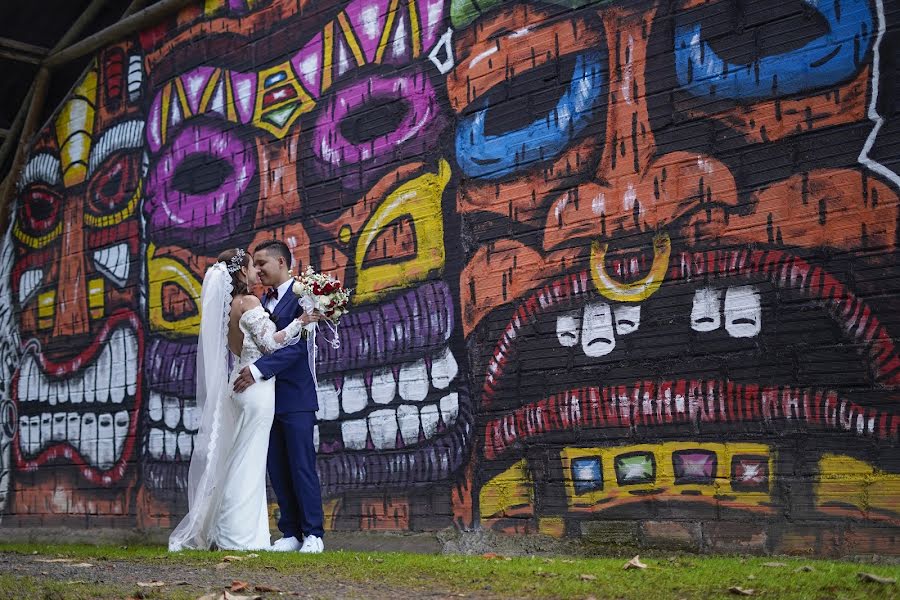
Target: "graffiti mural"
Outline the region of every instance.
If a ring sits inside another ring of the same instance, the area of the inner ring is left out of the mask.
[[[167,527],[184,512],[187,471],[199,418],[194,396],[200,286],[204,271],[223,249],[279,238],[292,248],[295,270],[309,265],[333,273],[356,290],[339,349],[320,344],[316,443],[328,525],[332,529],[432,530],[448,526],[578,536],[594,521],[664,519],[712,521],[752,515],[767,520],[900,523],[898,452],[900,357],[895,347],[899,177],[889,149],[897,143],[893,87],[899,8],[883,0],[674,2],[437,0],[282,1],[205,1],[97,55],[90,70],[34,141],[18,181],[13,220],[0,253],[0,369],[0,503],[5,525],[88,514],[125,526]]]

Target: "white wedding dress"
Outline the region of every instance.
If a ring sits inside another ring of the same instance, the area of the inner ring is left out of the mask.
[[[231,295],[230,274],[225,282],[221,273],[211,273],[216,266],[207,271],[202,290],[202,310],[217,311],[215,293],[223,294],[224,308],[220,308],[216,320],[209,314],[204,329],[204,315],[202,311],[198,358],[198,405],[202,412],[189,472],[189,512],[169,537],[169,550],[198,549],[260,550],[271,547],[266,497],[266,466],[269,435],[274,416],[275,396],[275,378],[253,384],[242,393],[233,393],[233,383],[242,368],[254,362],[263,355],[299,341],[302,327],[296,320],[284,330],[284,342],[276,341],[276,328],[261,305],[253,308],[241,315],[239,326],[244,335],[240,356],[234,356],[226,347]],[[228,356],[235,361],[228,376]],[[220,348],[213,347],[215,338],[219,340]]]

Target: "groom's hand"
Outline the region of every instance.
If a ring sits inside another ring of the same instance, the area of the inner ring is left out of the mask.
[[[241,393],[251,386],[255,381],[254,377],[249,367],[244,367],[239,373],[239,374],[235,381],[233,389],[236,393]]]

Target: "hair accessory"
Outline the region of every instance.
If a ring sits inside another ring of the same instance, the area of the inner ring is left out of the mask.
[[[240,270],[244,265],[244,260],[246,256],[246,252],[241,248],[237,248],[236,253],[229,261],[227,267],[227,271],[230,273],[234,273]]]

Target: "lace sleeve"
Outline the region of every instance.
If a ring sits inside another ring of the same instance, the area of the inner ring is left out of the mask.
[[[284,347],[297,343],[301,336],[302,326],[299,322],[295,320],[283,330],[276,332],[275,324],[269,319],[267,313],[262,309],[258,307],[248,311],[242,316],[247,330],[254,341],[263,353],[270,354]]]

